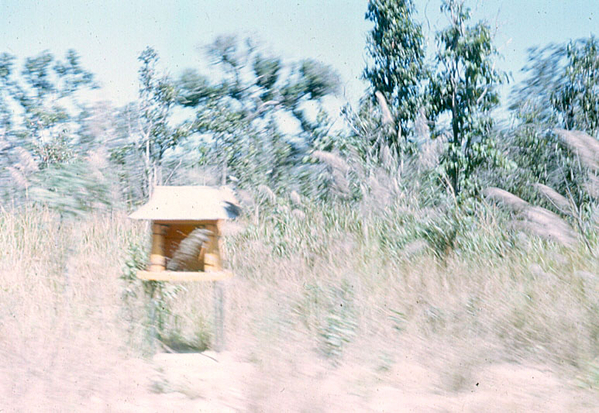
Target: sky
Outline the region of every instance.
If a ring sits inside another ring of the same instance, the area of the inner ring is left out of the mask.
[[[61,58],[71,47],[80,54],[84,67],[93,72],[102,85],[98,98],[122,104],[137,98],[137,56],[147,46],[155,47],[160,56],[163,67],[176,77],[185,68],[209,69],[200,49],[221,34],[249,35],[259,40],[271,51],[289,60],[313,58],[333,66],[340,73],[343,83],[343,97],[352,102],[357,101],[366,85],[359,79],[366,61],[365,46],[366,35],[371,25],[364,18],[368,0],[85,0],[0,0],[0,52],[8,52],[22,59],[47,50]],[[523,78],[519,71],[526,62],[526,51],[529,47],[584,37],[597,33],[599,14],[599,0],[468,0],[474,18],[487,20],[496,30],[496,44],[503,56],[496,65],[501,69],[512,74],[516,82]],[[440,0],[415,0],[417,15],[429,37],[429,51],[434,48],[434,32],[448,22],[439,12]]]

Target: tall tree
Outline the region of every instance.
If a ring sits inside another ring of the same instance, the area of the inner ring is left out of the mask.
[[[159,72],[157,66],[159,59],[158,55],[153,48],[147,47],[140,55],[138,59],[141,64],[139,71],[139,127],[140,139],[136,142],[136,146],[144,161],[144,179],[143,188],[146,192],[146,195],[150,195],[154,186],[163,184],[162,169],[162,163],[167,150],[174,147],[181,136],[181,131],[172,128],[169,122],[172,111],[177,99],[177,93],[175,85],[166,74]]]
[[[366,19],[371,21],[374,25],[367,38],[367,51],[371,59],[362,76],[370,83],[373,101],[377,92],[381,93],[390,105],[391,115],[395,122],[395,134],[388,137],[388,143],[396,145],[401,135],[406,140],[413,130],[413,124],[423,103],[422,85],[424,80],[427,76],[427,68],[425,62],[424,38],[421,25],[414,20],[414,4],[412,0],[369,0]]]
[[[461,191],[472,184],[471,177],[476,168],[490,157],[500,161],[499,155],[494,148],[490,135],[493,123],[489,112],[500,103],[496,86],[503,82],[504,75],[495,68],[494,59],[498,54],[492,42],[491,30],[488,24],[481,22],[469,27],[470,11],[464,4],[464,0],[443,0],[441,9],[449,18],[449,26],[436,34],[439,47],[436,58],[438,69],[431,82],[432,112],[436,117],[446,113],[449,117],[450,125],[447,151],[445,155],[444,166],[454,193],[458,195]]]

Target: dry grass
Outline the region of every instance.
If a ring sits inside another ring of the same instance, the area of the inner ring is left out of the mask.
[[[303,200],[296,210],[271,214],[263,210],[258,221],[249,220],[227,240],[228,259],[237,276],[226,284],[227,346],[257,370],[246,388],[247,409],[258,411],[324,411],[352,403],[364,410],[375,410],[376,388],[394,386],[418,387],[406,378],[396,381],[393,371],[417,371],[429,380],[419,391],[451,395],[466,391],[479,372],[497,363],[534,363],[555,371],[561,378],[578,378],[588,386],[597,386],[590,363],[598,354],[599,263],[583,248],[569,248],[523,235],[503,242],[501,222],[492,210],[480,219],[479,229],[462,235],[457,248],[442,260],[432,253],[433,246],[409,223],[431,217],[407,217],[419,212],[404,205],[375,216],[361,214],[347,207],[322,208]],[[148,394],[152,374],[147,364],[139,359],[145,336],[144,295],[122,301],[124,283],[119,279],[129,246],[142,241],[147,228],[118,215],[89,217],[86,221],[63,221],[45,210],[0,212],[0,317],[1,399],[36,410],[78,410],[101,401],[125,400],[127,394]],[[165,336],[180,343],[210,345],[213,328],[211,284],[188,284],[169,302],[170,314],[166,314]],[[285,396],[280,396],[281,385],[287,388]],[[498,254],[499,248],[512,245]]]
[[[581,131],[577,131],[558,129],[555,131],[562,140],[575,152],[586,167],[594,171],[599,171],[599,143],[596,139]]]
[[[490,199],[499,202],[513,210],[521,221],[518,224],[536,235],[569,246],[577,245],[577,235],[570,225],[558,215],[544,208],[532,205],[513,194],[507,191],[498,188],[490,187],[485,190],[485,195]],[[563,206],[570,209],[569,213],[571,216],[574,209],[566,199],[554,190],[544,185],[536,184],[536,187],[546,196],[551,200],[558,209]]]
[[[127,326],[120,317],[121,305],[121,288],[118,282],[125,244],[140,233],[140,229],[125,221],[123,216],[90,218],[87,222],[61,222],[57,216],[46,211],[27,210],[13,213],[3,211],[0,215],[0,247],[3,252],[0,261],[0,300],[3,304],[0,315],[0,354],[2,369],[0,384],[3,400],[12,400],[24,410],[37,411],[51,410],[54,405],[69,410],[94,397],[109,398],[136,383],[127,379],[128,369],[135,369],[131,363],[125,362],[132,350],[126,347]]]

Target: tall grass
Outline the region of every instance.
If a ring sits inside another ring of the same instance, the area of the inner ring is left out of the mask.
[[[332,210],[306,207],[305,218],[298,220],[293,215],[282,212],[248,228],[231,242],[232,264],[241,280],[248,284],[276,290],[276,300],[288,304],[278,306],[282,319],[317,341],[331,318],[348,317],[345,323],[352,336],[377,337],[381,334],[410,334],[418,338],[443,337],[460,340],[485,340],[501,349],[495,356],[509,358],[529,357],[578,365],[597,356],[598,321],[596,316],[599,294],[596,289],[597,259],[583,247],[568,248],[514,231],[506,232],[506,217],[490,207],[468,222],[446,223],[441,219],[422,215],[421,211],[394,208],[377,217],[362,216],[350,207],[340,206]],[[451,224],[454,233],[451,248],[441,239]],[[340,314],[334,309],[343,305],[352,309]],[[350,337],[339,337],[338,343],[344,342]]]
[[[581,245],[565,246],[535,237],[509,224],[510,217],[493,206],[481,204],[468,213],[454,215],[440,208],[425,209],[405,197],[396,198],[374,212],[351,202],[325,203],[274,195],[244,216],[224,242],[229,264],[237,276],[226,283],[226,331],[228,348],[241,352],[266,371],[306,354],[336,366],[356,356],[389,361],[406,350],[406,343],[432,351],[436,348],[451,349],[456,359],[472,363],[531,360],[563,368],[568,374],[584,374],[599,353],[599,263],[595,255]],[[56,394],[62,394],[67,405],[74,405],[96,393],[117,391],[110,378],[121,371],[122,361],[143,355],[147,323],[146,300],[141,284],[123,281],[122,275],[132,247],[145,248],[148,227],[130,221],[123,215],[92,215],[83,220],[64,220],[43,208],[0,212],[0,352],[6,395],[56,401]],[[172,294],[164,320],[163,337],[167,346],[210,347],[212,338],[212,285],[192,282]],[[374,204],[375,200],[363,198],[360,202]]]
[[[44,411],[54,404],[69,409],[97,394],[118,392],[121,384],[113,372],[120,371],[121,377],[127,372],[121,370],[125,359],[136,351],[126,346],[127,327],[122,318],[120,274],[126,244],[142,235],[142,228],[126,221],[124,216],[91,216],[85,221],[61,220],[60,216],[47,210],[30,208],[16,211],[1,210],[0,215],[0,313],[0,357],[2,361],[0,386],[3,400],[14,400],[18,408]]]

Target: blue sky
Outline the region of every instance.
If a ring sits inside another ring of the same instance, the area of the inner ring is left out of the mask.
[[[72,48],[78,51],[85,66],[96,74],[103,85],[99,97],[121,104],[137,97],[137,55],[148,45],[155,47],[161,57],[164,67],[176,76],[185,67],[205,67],[203,55],[198,52],[198,46],[207,44],[218,34],[238,33],[258,38],[271,50],[287,59],[316,58],[335,67],[343,78],[347,99],[356,100],[365,86],[359,79],[365,62],[365,37],[370,25],[364,19],[367,0],[279,0],[275,1],[243,0],[86,0],[0,0],[0,52],[6,51],[22,58],[47,50],[62,57],[67,49]],[[504,57],[497,64],[503,70],[514,73],[516,80],[521,80],[518,71],[526,62],[527,47],[583,37],[596,32],[599,15],[599,0],[470,0],[467,4],[473,9],[475,18],[488,20],[497,30],[496,43]],[[416,0],[417,18],[424,23],[425,30],[430,33],[445,25],[446,20],[439,12],[440,0]]]

